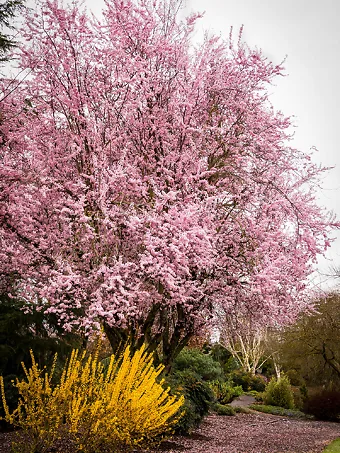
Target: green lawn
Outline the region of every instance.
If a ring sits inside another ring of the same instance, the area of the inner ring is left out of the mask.
[[[335,440],[324,449],[323,453],[340,453],[340,438]]]

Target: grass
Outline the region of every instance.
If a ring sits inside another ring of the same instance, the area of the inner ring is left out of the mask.
[[[340,453],[340,438],[337,439],[332,442],[332,443],[327,446],[326,447],[323,451],[323,453]]]
[[[270,414],[296,418],[311,418],[299,410],[287,409],[281,407],[265,405],[258,404],[254,404],[249,406],[249,408],[256,411]]]

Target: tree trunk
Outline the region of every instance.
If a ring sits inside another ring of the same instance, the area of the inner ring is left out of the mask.
[[[332,355],[332,357],[329,357],[327,353],[327,345],[324,343],[323,342],[322,355],[326,363],[327,364],[334,370],[339,377],[340,377],[340,366],[339,362],[335,359],[335,356],[333,352],[328,348],[330,351]]]
[[[165,366],[165,372],[170,373],[173,361],[194,335],[194,327],[193,323],[188,317],[182,305],[178,304],[174,307],[166,307],[159,304],[155,304],[150,309],[146,319],[132,321],[125,329],[108,325],[104,320],[103,324],[104,330],[110,344],[114,353],[120,355],[128,343],[130,345],[132,353],[139,349],[145,342],[146,345],[146,352],[154,355],[155,366],[161,363]]]

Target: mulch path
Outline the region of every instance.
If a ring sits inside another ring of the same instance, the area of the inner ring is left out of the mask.
[[[176,437],[151,453],[163,452],[172,453],[182,452],[203,453],[281,453],[285,452],[304,453],[321,453],[325,446],[340,436],[340,424],[336,423],[304,420],[299,420],[266,414],[254,413],[250,414],[238,414],[234,417],[211,415],[206,418],[200,427],[190,437]]]
[[[291,419],[267,414],[252,413],[250,414],[238,414],[232,417],[228,416],[209,415],[197,430],[187,437],[177,436],[165,442],[157,449],[148,453],[159,453],[163,452],[172,453],[182,452],[203,453],[320,453],[326,445],[340,436],[340,424],[338,423]],[[10,453],[10,445],[14,433],[0,433],[0,453]]]
[[[256,403],[256,399],[253,396],[247,395],[244,394],[234,399],[230,404],[230,406],[235,407],[247,407],[255,403]]]

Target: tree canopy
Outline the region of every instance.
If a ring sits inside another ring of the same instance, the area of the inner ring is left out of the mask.
[[[315,306],[315,312],[311,314],[304,314],[300,316],[297,322],[287,328],[281,335],[279,351],[280,355],[280,361],[286,369],[295,369],[311,384],[328,384],[332,381],[339,385],[340,381],[340,297],[339,293],[332,293],[324,297],[319,298]]]
[[[308,305],[306,282],[317,254],[323,253],[330,243],[329,235],[335,220],[315,202],[315,188],[325,169],[312,164],[310,156],[290,147],[290,120],[272,108],[268,98],[268,87],[283,70],[282,65],[274,65],[257,50],[249,49],[243,42],[207,36],[197,45],[191,40],[198,14],[179,20],[180,1],[132,0],[106,2],[102,20],[90,19],[77,0],[66,8],[57,0],[38,3],[37,11],[29,10],[23,31],[25,42],[20,46],[21,68],[30,74],[4,102],[6,120],[1,126],[3,144],[0,151],[0,267],[2,287],[14,275],[20,280],[22,293],[35,304],[38,299],[43,309],[55,314],[66,329],[83,328],[86,332],[102,324],[114,348],[129,336],[156,349],[160,344],[163,360],[168,363],[198,331],[219,312],[252,311],[257,322],[284,324]]]

